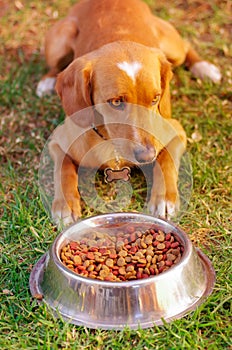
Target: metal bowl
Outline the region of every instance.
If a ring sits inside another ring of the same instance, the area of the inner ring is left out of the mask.
[[[60,315],[66,320],[74,324],[86,326],[90,328],[115,329],[121,329],[128,325],[131,329],[151,327],[155,324],[162,325],[164,320],[168,322],[182,317],[202,303],[212,292],[215,280],[215,273],[210,261],[200,250],[194,248],[186,233],[171,223],[145,214],[127,213],[113,213],[88,218],[69,227],[56,238],[50,249],[35,265],[30,276],[30,289],[33,296],[42,295],[44,300],[51,308],[55,314]],[[108,234],[111,234],[111,226],[127,224],[129,223],[140,223],[155,225],[165,233],[172,232],[184,247],[184,251],[180,261],[168,270],[155,276],[143,279],[120,282],[111,282],[88,278],[78,275],[63,265],[60,259],[61,248],[73,240],[79,240],[87,230],[107,227]]]

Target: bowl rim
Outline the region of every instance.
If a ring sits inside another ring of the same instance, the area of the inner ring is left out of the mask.
[[[142,213],[124,212],[115,212],[113,213],[107,213],[89,217],[83,219],[78,221],[64,229],[55,239],[50,249],[50,252],[53,260],[58,269],[69,278],[73,279],[76,283],[78,281],[93,285],[100,285],[106,287],[113,288],[130,287],[136,287],[148,283],[150,284],[153,280],[156,281],[161,280],[165,278],[181,265],[184,267],[188,260],[187,258],[192,254],[193,248],[192,243],[189,238],[187,234],[177,225],[170,221],[162,218],[157,218],[151,215]],[[181,237],[178,236],[184,246],[184,251],[180,260],[180,261],[169,269],[157,275],[151,277],[140,279],[136,279],[129,281],[107,281],[90,278],[82,276],[74,272],[70,269],[65,266],[60,259],[58,252],[59,248],[59,243],[61,239],[67,232],[73,228],[78,225],[84,224],[89,221],[96,219],[103,219],[112,215],[115,217],[125,216],[123,217],[136,217],[141,216],[149,218],[152,220],[156,220],[161,223],[168,225],[176,231],[173,233],[180,233]]]

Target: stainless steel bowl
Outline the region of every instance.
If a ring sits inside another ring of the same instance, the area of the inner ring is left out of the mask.
[[[33,296],[42,295],[45,302],[50,306],[54,313],[62,316],[65,320],[78,325],[83,325],[91,328],[114,329],[121,329],[127,325],[132,329],[151,327],[155,324],[162,325],[164,320],[167,322],[182,317],[202,303],[212,292],[215,280],[214,270],[209,260],[201,251],[194,248],[186,233],[171,223],[145,214],[127,213],[113,213],[88,218],[69,227],[56,238],[50,249],[37,263],[32,270],[30,278],[30,289]],[[63,246],[73,240],[79,240],[87,230],[107,227],[108,234],[111,234],[111,226],[127,224],[130,223],[142,223],[155,225],[166,233],[171,231],[182,244],[184,249],[180,262],[168,270],[156,276],[144,279],[122,282],[114,282],[102,281],[79,276],[64,266],[60,259],[60,252]]]

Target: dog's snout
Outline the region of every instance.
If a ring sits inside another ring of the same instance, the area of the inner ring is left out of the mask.
[[[156,156],[156,152],[154,148],[155,147],[150,146],[144,147],[146,146],[138,146],[134,149],[134,153],[136,160],[140,163],[148,163],[154,161],[154,160]]]

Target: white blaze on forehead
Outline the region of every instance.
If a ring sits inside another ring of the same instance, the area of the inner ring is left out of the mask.
[[[117,64],[118,68],[125,72],[133,81],[134,82],[135,82],[136,76],[139,71],[142,67],[142,64],[136,61],[134,62],[129,63],[125,61],[121,62],[123,63],[119,63]]]

